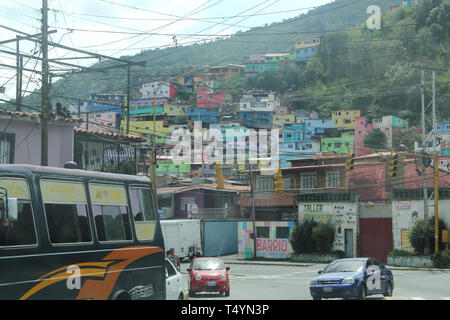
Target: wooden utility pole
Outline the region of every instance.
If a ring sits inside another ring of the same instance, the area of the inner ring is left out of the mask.
[[[42,0],[42,32],[41,50],[43,55],[42,62],[42,81],[41,96],[42,94],[41,103],[41,166],[48,166],[48,131],[49,109],[49,76],[48,53],[48,4],[47,0]]]

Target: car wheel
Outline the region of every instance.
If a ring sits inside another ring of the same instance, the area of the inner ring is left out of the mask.
[[[181,292],[178,298],[178,300],[184,300],[184,294]]]
[[[223,292],[225,297],[229,297],[230,293],[230,290],[225,291]]]
[[[392,284],[391,282],[387,282],[386,284],[386,288],[384,293],[382,294],[386,297],[391,297],[393,294],[393,289]]]
[[[194,297],[195,296],[195,292],[191,290],[189,290],[189,294],[188,292],[189,297]]]
[[[313,300],[321,300],[322,298],[318,296],[313,296]]]
[[[366,300],[367,296],[367,290],[365,285],[364,283],[362,284],[361,285],[359,294],[358,299],[362,300]]]

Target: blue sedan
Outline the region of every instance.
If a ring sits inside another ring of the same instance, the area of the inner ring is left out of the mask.
[[[310,284],[310,292],[314,300],[319,300],[323,298],[352,298],[365,299],[368,295],[381,294],[385,296],[392,296],[394,285],[393,273],[383,264],[375,258],[349,258],[336,260],[330,263],[323,271],[319,271],[319,275],[312,280]]]

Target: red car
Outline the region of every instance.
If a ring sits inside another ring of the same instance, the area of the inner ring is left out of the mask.
[[[189,274],[189,296],[193,296],[199,292],[218,292],[224,294],[225,296],[229,296],[230,290],[228,273],[229,267],[225,267],[223,261],[218,258],[207,258],[203,257],[201,258],[197,258],[192,261],[190,267],[186,270]]]

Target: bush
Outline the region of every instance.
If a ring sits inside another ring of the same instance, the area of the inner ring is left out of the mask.
[[[290,237],[290,241],[293,249],[295,253],[313,253],[315,250],[315,244],[312,235],[312,229],[318,225],[318,223],[311,219],[305,219],[300,223],[296,223]]]
[[[448,250],[443,250],[438,252],[433,255],[433,259],[434,265],[435,267],[446,268],[450,268],[450,250],[446,249]]]
[[[317,252],[321,253],[325,253],[330,252],[333,246],[333,244],[335,236],[335,229],[332,225],[328,224],[323,224],[323,223],[316,226],[312,229],[312,235],[314,242],[316,246]]]
[[[416,253],[420,254],[424,254],[425,242],[425,224],[423,219],[416,221],[412,227],[409,233],[410,242]],[[429,246],[431,255],[435,251],[434,232],[435,228],[434,223],[434,216],[429,219],[428,226],[428,232],[426,233],[428,237],[430,246]],[[442,234],[442,230],[445,230],[446,228],[445,222],[441,219],[439,219],[439,250],[444,249],[445,247],[441,240]]]

